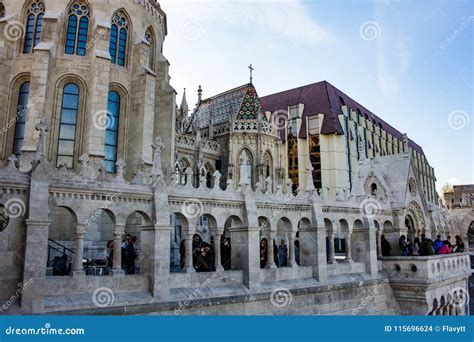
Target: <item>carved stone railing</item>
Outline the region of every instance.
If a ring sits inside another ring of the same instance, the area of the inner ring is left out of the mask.
[[[276,127],[271,123],[266,121],[250,120],[237,120],[233,122],[233,129],[236,133],[241,131],[244,132],[256,133],[260,132],[269,135],[276,136],[277,132]]]
[[[202,140],[201,143],[201,145],[203,152],[216,155],[219,155],[220,151],[220,145],[218,142],[211,140]]]
[[[213,135],[215,136],[227,134],[231,131],[230,130],[229,123],[227,122],[226,122],[216,125],[213,126]]]
[[[268,122],[264,121],[262,121],[261,124],[261,131],[266,134],[271,135],[275,135],[276,133],[276,131],[275,126]]]
[[[234,131],[238,131],[236,132],[242,131],[254,133],[258,133],[258,121],[256,120],[235,120],[234,123]]]
[[[195,149],[196,137],[192,135],[186,134],[182,134],[176,133],[176,143],[177,147],[188,149]],[[206,139],[202,139],[200,143],[201,148],[204,153],[215,155],[219,155],[220,151],[220,144],[214,140]]]
[[[193,148],[195,145],[195,135],[183,134],[176,133],[176,144],[178,147],[189,148]]]
[[[470,261],[468,253],[455,253],[451,254],[445,255],[421,256],[410,256],[404,257],[400,256],[394,257],[381,257],[384,268],[389,272],[390,281],[404,281],[416,279],[432,281],[441,278],[445,279],[465,275],[469,275],[471,271]]]

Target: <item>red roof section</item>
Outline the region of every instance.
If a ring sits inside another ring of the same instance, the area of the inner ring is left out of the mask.
[[[326,81],[319,82],[288,90],[259,98],[264,110],[274,112],[278,110],[287,110],[289,106],[296,105],[300,103],[304,104],[304,110],[302,114],[302,123],[299,138],[306,138],[306,117],[318,115],[319,113],[324,114],[324,119],[321,128],[321,134],[345,134],[337,116],[342,113],[341,106],[345,105],[369,119],[376,125],[380,127],[388,133],[400,140],[403,141],[403,134],[363,106],[332,85]],[[409,139],[409,144],[411,148],[423,155],[423,149],[417,144]],[[286,140],[284,128],[280,130],[280,136]]]

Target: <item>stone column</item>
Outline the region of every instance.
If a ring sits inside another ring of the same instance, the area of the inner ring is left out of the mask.
[[[346,249],[345,262],[349,262],[348,263],[352,262],[351,242],[351,233],[348,233],[346,237],[345,243],[346,247]]]
[[[381,230],[377,230],[377,235],[376,233],[377,240],[376,245],[377,243],[377,256],[378,258],[382,257],[381,239]]]
[[[330,233],[329,236],[329,257],[328,264],[333,264],[336,262],[335,255],[335,247],[334,245],[335,235],[334,233]]]
[[[295,244],[294,246],[295,238],[295,234],[297,233],[291,232],[289,238],[289,248],[288,246],[289,253],[288,266],[291,267],[296,267],[298,266],[296,262],[295,255]]]
[[[260,227],[257,226],[253,227],[233,227],[230,229],[231,233],[232,251],[233,249],[231,266],[233,270],[244,270],[244,284],[250,289],[254,289],[259,287],[260,266],[259,259],[259,241]]]
[[[22,284],[31,284],[24,288],[21,299],[21,308],[23,313],[27,314],[43,312],[44,304],[44,295],[43,280],[46,274],[47,255],[48,243],[48,234],[51,221],[42,221],[27,219],[26,224],[25,251],[23,277]]]
[[[75,235],[75,247],[74,256],[71,275],[74,277],[79,276],[84,276],[85,274],[83,267],[83,256],[84,238],[86,229],[85,225],[78,225]]]
[[[277,268],[274,261],[274,234],[270,233],[269,239],[267,241],[267,262],[265,268],[271,269],[273,268]]]
[[[141,274],[146,275],[150,281],[151,295],[159,300],[165,300],[169,294],[170,257],[170,239],[172,226],[168,225],[157,225],[143,226],[141,228]]]
[[[188,236],[185,241],[185,264],[183,270],[186,273],[194,273],[196,272],[193,266],[193,255],[192,244],[193,234],[188,234]]]
[[[327,277],[327,264],[326,241],[326,228],[306,227],[308,228],[301,228],[299,237],[300,245],[300,266],[311,266],[313,269],[313,277],[320,282],[326,281]]]
[[[223,233],[223,231],[217,231],[217,232],[214,239],[215,261],[215,265],[216,271],[224,271],[224,269],[222,265],[221,256],[221,237]]]
[[[124,272],[122,268],[122,250],[121,252],[122,237],[125,231],[125,225],[123,224],[116,224],[115,226],[114,237],[114,244],[113,263],[113,267],[111,271],[112,275],[120,276],[124,275]]]

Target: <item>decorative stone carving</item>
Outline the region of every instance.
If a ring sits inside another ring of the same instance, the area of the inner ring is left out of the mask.
[[[39,133],[39,137],[37,146],[34,160],[37,161],[43,161],[44,159],[45,143],[45,134],[49,131],[49,127],[47,117],[46,119],[45,117],[41,119],[39,123],[35,125],[35,129],[40,132]]]
[[[220,172],[221,171],[216,170],[213,174],[213,182],[214,182],[213,186],[213,190],[220,190],[220,184],[222,176]]]
[[[159,136],[154,139],[152,146],[153,152],[153,160],[152,175],[157,177],[161,177],[162,175],[161,153],[165,146],[162,142],[161,138]]]
[[[11,155],[10,155],[8,159],[9,161],[7,168],[7,169],[12,170],[18,171],[16,170],[18,170],[16,165],[17,165],[18,160],[16,156],[13,154]]]
[[[81,165],[80,170],[79,176],[83,179],[86,180],[92,180],[93,176],[93,173],[91,167],[89,163],[90,160],[88,155],[86,154],[84,154],[79,157],[79,161]]]
[[[120,182],[125,182],[124,175],[124,170],[126,166],[125,160],[121,159],[117,161],[116,166],[116,180]]]
[[[131,178],[130,184],[135,185],[144,185],[143,182],[142,171],[138,170],[136,171],[135,171],[132,180]]]
[[[271,177],[270,176],[266,178],[265,183],[265,193],[272,193],[273,191],[273,182]]]

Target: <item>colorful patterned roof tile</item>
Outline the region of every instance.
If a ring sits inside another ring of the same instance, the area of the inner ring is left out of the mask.
[[[229,121],[229,118],[235,118],[239,120],[252,119],[258,119],[258,112],[262,112],[262,107],[256,91],[252,84],[246,84],[204,100],[199,105],[192,119],[193,121],[197,120],[200,129],[209,127],[211,120],[214,126],[215,125]],[[262,119],[266,120],[266,116],[262,115]]]
[[[254,120],[258,119],[260,113],[262,113],[262,109],[258,95],[255,88],[251,85],[249,85],[245,96],[243,100],[242,105],[236,117],[237,120]],[[266,120],[266,115],[261,115],[262,119]]]

